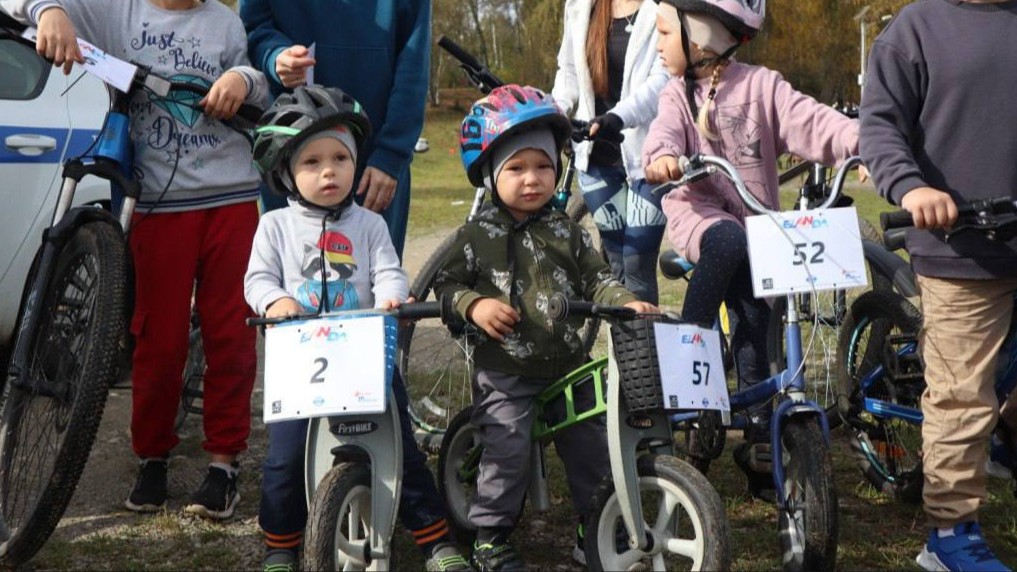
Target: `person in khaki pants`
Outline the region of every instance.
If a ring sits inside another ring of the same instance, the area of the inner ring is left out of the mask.
[[[861,108],[861,153],[882,195],[912,213],[916,229],[908,232],[907,245],[919,283],[925,323],[919,339],[928,387],[922,397],[923,422],[924,506],[929,522],[928,541],[916,561],[926,570],[1006,570],[984,540],[978,521],[979,508],[986,498],[986,466],[992,429],[1017,436],[1017,417],[1011,404],[998,427],[999,407],[994,391],[997,355],[1012,321],[1017,280],[1017,239],[994,241],[976,231],[945,236],[957,220],[957,205],[980,199],[1017,196],[1017,139],[1011,135],[1017,124],[1017,107],[1012,104],[1012,91],[998,80],[1017,69],[1017,3],[1013,0],[926,0],[906,5],[875,41],[870,53]],[[994,446],[993,460],[1012,462],[1014,451]]]

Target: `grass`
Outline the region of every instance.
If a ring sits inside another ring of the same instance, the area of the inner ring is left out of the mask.
[[[914,559],[924,543],[926,530],[921,506],[902,505],[874,490],[864,479],[853,458],[844,429],[833,432],[833,456],[840,517],[838,567],[845,570],[872,569],[917,570]],[[459,162],[457,132],[463,113],[444,110],[429,113],[424,134],[430,141],[431,151],[416,158],[413,164],[414,194],[409,233],[438,232],[459,225],[464,217],[473,195]],[[728,454],[741,436],[732,431],[725,453],[713,463],[708,476],[725,501],[732,537],[732,570],[779,569],[780,565],[776,507],[751,500],[746,493],[744,479]],[[574,522],[562,467],[555,455],[548,455],[551,475],[552,507],[548,513],[536,514],[526,508],[514,539],[522,547],[530,564],[541,569],[578,570],[569,559]],[[1017,562],[1017,502],[1007,483],[992,479],[981,516],[987,537],[1003,562]],[[878,214],[893,208],[875,193],[870,183],[859,183],[853,175],[848,184],[848,194],[853,197],[860,217],[878,226]],[[681,308],[686,283],[674,283],[660,278],[662,308]],[[794,203],[797,188],[793,182],[782,189],[782,201],[787,207]],[[406,542],[397,542],[406,562],[414,561],[413,549]]]

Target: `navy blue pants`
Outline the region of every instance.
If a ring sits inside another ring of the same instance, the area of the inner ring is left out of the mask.
[[[268,450],[263,467],[262,493],[259,514],[259,524],[269,538],[296,538],[304,529],[307,518],[307,507],[304,483],[305,449],[308,422],[304,419],[267,424],[269,439]],[[426,464],[426,457],[418,448],[413,435],[411,421],[407,411],[408,397],[398,369],[393,380],[393,389],[400,418],[403,453],[403,482],[398,514],[402,526],[411,531],[421,530],[445,518],[445,512],[432,474]]]
[[[736,360],[740,388],[760,382],[768,377],[767,334],[770,312],[770,307],[766,300],[755,298],[752,287],[745,230],[733,221],[722,221],[709,226],[701,239],[700,258],[691,277],[681,315],[686,320],[708,326],[714,322],[722,301],[726,303],[732,332],[731,349]]]

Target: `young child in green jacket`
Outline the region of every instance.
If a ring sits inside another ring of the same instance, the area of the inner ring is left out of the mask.
[[[476,102],[462,124],[461,155],[470,183],[490,189],[493,202],[459,230],[453,250],[435,279],[436,294],[451,298],[456,312],[484,331],[474,353],[475,370],[473,382],[474,411],[470,422],[477,427],[484,448],[475,495],[468,517],[479,530],[471,561],[478,570],[524,569],[523,560],[507,541],[519,513],[527,485],[530,461],[530,433],[535,413],[534,397],[554,380],[587,361],[580,334],[583,318],[573,318],[558,325],[547,315],[548,301],[554,293],[604,304],[623,305],[641,312],[658,312],[654,305],[639,301],[616,281],[586,232],[564,215],[548,207],[561,173],[560,154],[572,127],[550,97],[531,87],[507,85]],[[555,448],[564,463],[576,511],[584,518],[593,493],[609,469],[605,430],[602,419],[575,426],[555,437]],[[593,387],[587,384],[576,398],[579,411],[593,401]],[[582,546],[577,542],[573,557],[583,562]]]

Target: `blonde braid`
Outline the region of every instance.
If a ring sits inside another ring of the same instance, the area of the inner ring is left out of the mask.
[[[716,63],[713,70],[712,75],[710,89],[702,107],[699,110],[698,116],[696,120],[697,127],[702,136],[709,140],[714,141],[718,140],[719,136],[710,129],[709,120],[709,113],[715,99],[717,87],[722,72],[727,66],[730,61],[725,59]]]

